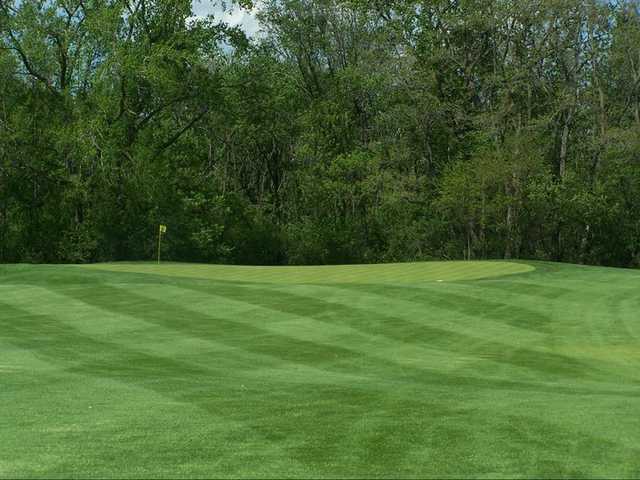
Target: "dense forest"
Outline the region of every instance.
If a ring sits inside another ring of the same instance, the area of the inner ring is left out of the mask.
[[[555,0],[265,0],[256,5],[262,32],[249,38],[239,29],[212,18],[193,17],[191,0],[0,0],[0,262],[81,262],[152,259],[159,223],[168,225],[162,257],[173,260],[253,264],[313,264],[447,259],[526,258],[621,266],[640,266],[640,1]]]

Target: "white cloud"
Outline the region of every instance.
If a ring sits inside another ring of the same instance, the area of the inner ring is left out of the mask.
[[[244,30],[247,35],[252,36],[259,32],[260,26],[255,16],[256,8],[251,11],[247,11],[236,6],[227,6],[227,10],[223,9],[219,1],[205,0],[193,0],[193,10],[195,18],[209,15],[213,15],[215,19],[223,21],[232,26],[239,26]]]

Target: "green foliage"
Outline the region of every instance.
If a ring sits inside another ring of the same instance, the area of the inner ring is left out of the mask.
[[[224,225],[225,219],[230,212],[230,208],[226,206],[224,196],[207,197],[200,192],[192,196],[183,198],[185,206],[183,214],[186,218],[191,220],[193,224],[188,226],[182,225],[182,229],[186,227],[191,234],[190,239],[193,243],[192,249],[200,253],[202,260],[212,262],[224,260],[230,253],[231,248],[221,242],[225,230]]]
[[[352,0],[271,0],[257,4],[263,33],[253,39],[213,18],[191,19],[191,1],[21,1],[0,2],[0,261],[82,262],[152,258],[156,249],[154,234],[160,221],[170,225],[163,254],[166,259],[230,263],[305,264],[371,262],[437,258],[525,257],[635,267],[640,260],[640,163],[640,61],[635,47],[640,37],[640,15],[634,2],[619,2],[606,8],[597,2],[545,0],[541,2],[367,2]],[[224,8],[255,6],[245,1],[220,3]]]

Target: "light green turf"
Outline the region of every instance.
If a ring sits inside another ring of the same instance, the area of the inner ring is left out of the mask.
[[[473,280],[527,272],[535,269],[530,265],[522,263],[491,261],[478,261],[476,262],[428,262],[404,264],[391,264],[287,267],[210,265],[174,263],[163,263],[159,266],[152,263],[113,263],[93,265],[87,268],[123,272],[147,273],[180,277],[200,278],[224,281],[263,283],[311,283],[322,284],[345,283],[412,283],[441,280],[446,281]]]
[[[0,478],[67,477],[234,477],[388,477],[554,477],[640,478],[640,272],[544,263],[472,262],[355,267],[251,268],[188,265],[116,264],[92,266],[0,266]]]

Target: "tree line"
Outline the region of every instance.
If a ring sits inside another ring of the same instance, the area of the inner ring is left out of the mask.
[[[257,12],[263,32],[252,37],[211,17],[193,18],[191,0],[0,0],[0,262],[81,262],[152,259],[158,223],[169,225],[162,258],[185,261],[261,264],[314,264],[448,259],[527,258],[622,266],[640,266],[640,1],[563,0],[263,0]]]

